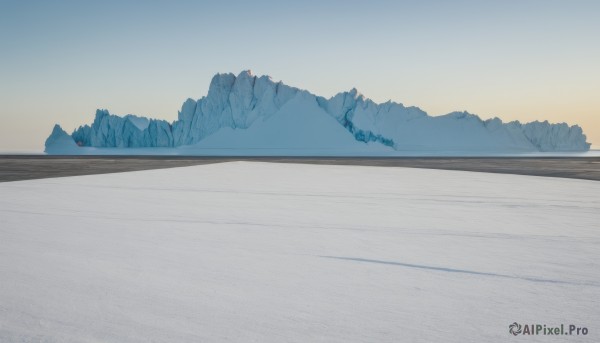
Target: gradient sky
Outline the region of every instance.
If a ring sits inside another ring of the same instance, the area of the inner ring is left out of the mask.
[[[250,68],[257,75],[268,74],[276,80],[328,97],[353,87],[377,102],[390,100],[420,107],[433,116],[457,110],[466,110],[486,118],[497,116],[504,120],[565,122],[582,126],[590,142],[600,147],[600,1],[563,0],[433,1],[213,1],[0,1],[0,151],[43,150],[43,143],[56,122],[69,132],[81,124],[91,123],[96,108],[105,108],[116,114],[135,114],[174,120],[184,99],[205,96],[211,77],[218,72],[238,72]]]

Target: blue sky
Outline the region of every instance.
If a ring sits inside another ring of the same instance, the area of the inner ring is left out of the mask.
[[[380,102],[390,100],[420,107],[435,116],[457,110],[467,110],[486,118],[497,116],[505,120],[547,120],[581,125],[594,145],[600,145],[600,20],[600,1],[290,1],[95,1],[2,1],[0,10],[0,150],[40,150],[54,123],[59,123],[68,131],[91,120],[96,108],[106,108],[117,114],[131,113],[173,120],[184,99],[205,96],[211,77],[218,72],[238,72],[247,69],[327,97],[356,86],[365,96]]]

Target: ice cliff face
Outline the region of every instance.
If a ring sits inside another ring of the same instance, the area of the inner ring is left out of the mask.
[[[77,145],[82,146],[105,147],[117,147],[121,148],[134,147],[173,147],[173,138],[171,125],[167,122],[163,120],[156,120],[130,115],[123,117],[112,115],[106,110],[97,110],[94,121],[91,126],[87,125],[80,127],[73,132],[72,136]]]
[[[401,104],[390,102],[377,104],[363,96],[354,89],[349,92],[340,93],[330,99],[317,98],[320,105],[360,140],[374,140],[393,146],[396,150],[415,151],[493,151],[497,152],[508,151],[586,151],[590,147],[580,127],[576,125],[571,127],[566,124],[551,124],[546,121],[522,124],[517,121],[506,123],[497,118],[485,120],[467,112],[454,112],[443,116],[433,117],[416,107],[406,107]]]
[[[211,134],[224,127],[245,129],[251,126],[256,119],[260,118],[265,119],[279,110],[279,108],[297,94],[300,90],[285,85],[280,82],[275,83],[268,76],[256,77],[248,71],[240,73],[237,77],[232,74],[218,74],[212,79],[207,96],[197,101],[189,99],[184,103],[178,115],[178,120],[173,123],[174,146],[194,144]]]
[[[107,110],[98,110],[92,124],[79,127],[70,136],[57,126],[46,142],[46,152],[51,153],[65,149],[76,149],[80,146],[91,147],[139,148],[144,147],[185,147],[201,146],[204,139],[223,129],[248,129],[257,122],[263,123],[282,113],[282,108],[289,102],[284,111],[288,117],[301,116],[303,120],[312,122],[302,126],[305,131],[320,115],[331,117],[340,124],[355,141],[379,145],[401,151],[477,152],[588,151],[589,145],[580,127],[544,122],[521,123],[517,122],[504,123],[499,119],[481,120],[478,116],[464,112],[456,112],[434,118],[416,107],[406,107],[401,104],[390,102],[377,104],[361,95],[356,89],[338,94],[328,99],[273,81],[267,76],[256,77],[249,71],[244,71],[237,76],[230,74],[217,74],[212,79],[207,96],[197,100],[188,99],[184,103],[174,123],[129,115],[122,117],[109,114]],[[278,135],[277,131],[295,128],[276,128],[270,125],[271,129],[249,130],[266,137]],[[278,120],[279,125],[299,125],[295,120]],[[336,132],[331,139],[341,140]],[[351,149],[356,148],[354,144],[344,143]],[[229,138],[235,140],[236,135],[227,133]],[[276,149],[278,144],[275,139],[272,146]],[[302,111],[311,111],[311,116]],[[312,140],[309,134],[305,139]]]

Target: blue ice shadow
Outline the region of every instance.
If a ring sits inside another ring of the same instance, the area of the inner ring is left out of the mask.
[[[465,274],[486,276],[502,278],[523,280],[528,281],[542,283],[562,284],[584,286],[600,287],[594,283],[581,283],[566,281],[520,276],[501,274],[468,270],[422,265],[405,263],[390,261],[379,260],[351,257],[329,256],[320,256],[318,257],[333,259],[381,264],[398,266],[412,268],[430,270],[453,273],[461,273]]]

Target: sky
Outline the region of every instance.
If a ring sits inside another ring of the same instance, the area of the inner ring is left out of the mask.
[[[115,114],[135,114],[175,121],[184,99],[205,97],[212,76],[219,72],[239,72],[247,69],[319,95],[328,97],[355,87],[363,94],[377,102],[393,101],[420,108],[435,116],[463,109],[485,118],[499,117],[504,121],[546,120],[581,125],[593,146],[600,146],[600,1],[566,0],[441,1],[425,0],[403,1],[311,1],[108,1],[46,1],[0,0],[0,151],[42,151],[44,142],[56,122],[69,132],[80,125],[92,123],[96,108],[104,108]]]

